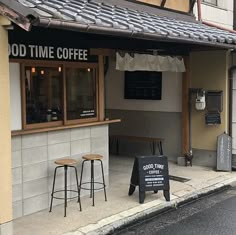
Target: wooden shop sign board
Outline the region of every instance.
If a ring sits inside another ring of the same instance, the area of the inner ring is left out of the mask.
[[[169,178],[168,161],[167,157],[163,156],[154,155],[150,156],[139,156],[135,157],[132,173],[129,191],[129,196],[133,194],[135,190],[136,186],[139,186],[139,202],[143,204],[145,197],[145,192],[148,191],[154,191],[155,194],[159,191],[157,190],[163,190],[164,196],[166,200],[166,201],[170,201],[170,196],[169,189],[170,191],[169,182]]]

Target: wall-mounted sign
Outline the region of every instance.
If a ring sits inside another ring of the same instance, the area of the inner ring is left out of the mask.
[[[139,186],[139,202],[143,204],[145,197],[145,191],[154,191],[155,194],[159,191],[157,190],[163,190],[165,199],[170,202],[169,186],[169,182],[168,163],[167,157],[163,156],[158,156],[154,155],[152,156],[144,156],[136,157],[134,163],[133,168],[130,185],[129,191],[129,195],[133,194],[136,186]]]
[[[14,43],[8,45],[8,49],[9,55],[10,58],[27,59],[33,59],[38,60],[36,59],[53,60],[57,60],[82,61],[88,61],[89,59],[89,54],[88,49],[84,49],[65,47],[44,46],[42,45],[29,45]]]
[[[125,71],[125,79],[124,94],[124,98],[127,99],[132,99],[153,100],[161,100],[162,88],[162,74],[161,72],[149,71],[135,71],[131,72],[129,71]]]
[[[90,117],[94,117],[95,115],[95,110],[93,109],[91,110],[83,110],[81,114],[80,113],[80,117],[84,118],[83,117],[85,118]]]

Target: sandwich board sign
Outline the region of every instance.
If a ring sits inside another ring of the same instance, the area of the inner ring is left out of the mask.
[[[170,189],[169,184],[169,180],[168,161],[167,157],[163,156],[151,155],[153,156],[139,156],[135,157],[132,173],[130,182],[129,195],[130,196],[134,193],[136,186],[139,186],[139,202],[143,204],[145,197],[145,192],[148,191],[154,191],[156,194],[159,190],[163,190],[164,198],[165,196],[166,201],[170,201],[170,195],[169,191]]]

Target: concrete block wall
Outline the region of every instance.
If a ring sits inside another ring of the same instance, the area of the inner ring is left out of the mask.
[[[81,159],[84,154],[93,153],[97,153],[104,156],[103,163],[107,186],[108,184],[108,128],[107,124],[101,126],[89,127],[70,129],[40,133],[12,137],[12,170],[13,182],[12,186],[13,190],[13,219],[23,216],[48,208],[49,208],[50,198],[52,187],[53,176],[55,167],[54,161],[61,158],[70,157],[79,161],[77,167],[79,178],[80,176],[82,160]],[[57,174],[55,189],[59,190],[64,188],[64,169],[58,169]],[[68,189],[75,189],[76,185],[75,172],[71,167],[68,172]],[[95,163],[95,181],[101,179],[100,163]],[[84,168],[83,181],[88,181],[90,174],[90,164]],[[63,200],[56,200],[56,198],[52,204],[56,205],[63,202]],[[89,191],[82,190],[81,192],[82,196],[89,193]],[[77,195],[71,191],[72,196]]]
[[[192,164],[195,165],[209,167],[215,169],[216,169],[217,159],[217,155],[216,151],[211,150],[207,150],[195,149],[193,147],[193,157]]]
[[[163,153],[167,156],[169,160],[176,162],[177,158],[181,156],[181,113],[167,112],[136,111],[134,110],[118,110],[106,109],[106,117],[113,119],[118,117],[121,118],[122,122],[111,125],[109,132],[112,135],[123,135],[146,136],[157,137],[164,138],[163,145]],[[146,142],[141,142],[129,141],[125,140],[120,142],[119,148],[120,152],[120,155],[129,155],[133,156],[138,155],[152,155],[150,144]],[[115,143],[111,143],[111,153],[115,153]],[[157,154],[159,154],[158,149],[157,150]]]

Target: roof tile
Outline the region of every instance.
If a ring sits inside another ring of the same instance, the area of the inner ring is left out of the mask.
[[[109,3],[105,3],[100,0],[15,0],[27,7],[32,9],[36,12],[43,18],[53,18],[68,21],[73,21],[78,24],[95,25],[99,27],[105,27],[113,29],[131,30],[135,32],[141,32],[151,34],[156,34],[160,36],[186,40],[187,39],[191,39],[195,42],[199,42],[203,41],[205,42],[236,45],[236,34],[223,30],[205,25],[195,21],[188,21],[180,20],[139,10],[129,9],[119,5],[119,1],[117,1],[117,5],[113,5]]]

